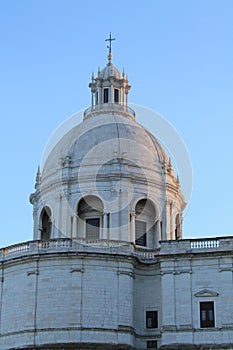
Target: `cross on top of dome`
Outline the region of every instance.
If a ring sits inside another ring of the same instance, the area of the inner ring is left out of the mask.
[[[112,62],[112,41],[116,40],[110,32],[109,36],[110,37],[104,40],[110,43],[107,47],[109,50],[108,59],[108,63],[102,70],[98,69],[98,74],[96,78],[92,73],[91,81],[89,85],[91,90],[92,98],[91,107],[87,109],[84,113],[84,118],[92,116],[96,114],[107,113],[119,113],[132,119],[135,119],[135,114],[133,110],[128,106],[128,93],[131,87],[128,82],[128,78],[124,71],[122,73],[116,68]]]
[[[113,38],[112,39],[111,33],[111,31],[108,39],[105,39],[105,41],[109,41],[109,46],[106,47],[109,48],[109,54],[111,51],[111,42],[117,39]]]
[[[110,31],[109,38],[105,39],[105,41],[109,41],[109,45],[106,47],[109,48],[109,51],[108,58],[110,64],[112,60],[112,48],[111,50],[112,45],[112,41],[116,40],[114,37],[113,39]]]

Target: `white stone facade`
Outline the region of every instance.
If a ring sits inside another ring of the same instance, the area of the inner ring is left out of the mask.
[[[182,214],[185,204],[178,180],[175,175],[169,158],[160,144],[152,134],[136,122],[135,113],[128,106],[128,94],[130,86],[124,73],[120,73],[112,63],[112,55],[110,50],[107,65],[90,83],[92,98],[91,107],[84,111],[84,121],[72,129],[59,141],[48,156],[41,173],[38,168],[35,191],[30,197],[33,208],[34,228],[32,241],[9,247],[0,250],[1,274],[0,303],[0,350],[33,349],[43,350],[62,349],[128,350],[153,348],[170,349],[233,349],[233,303],[232,258],[233,238],[223,238],[204,240],[182,240]]]
[[[92,345],[97,349],[111,348],[122,349],[146,349],[151,341],[157,342],[157,348],[180,344],[180,350],[183,346],[216,344],[218,349],[231,348],[233,343],[232,260],[233,238],[224,238],[213,240],[186,240],[161,242],[161,249],[154,251],[137,248],[132,244],[100,241],[93,245],[83,242],[76,242],[69,239],[60,239],[47,242],[33,241],[1,250],[2,265],[1,308],[1,326],[0,349],[4,350],[17,348],[24,349],[50,348],[55,349],[62,345],[64,349],[68,348],[77,349],[82,346],[88,350]],[[200,322],[200,302],[214,302],[214,327],[202,328]],[[146,313],[149,311],[157,311],[158,323],[156,328],[147,328]]]

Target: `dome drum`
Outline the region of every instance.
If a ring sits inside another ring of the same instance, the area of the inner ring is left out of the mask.
[[[119,103],[104,103],[102,104],[96,104],[88,108],[84,111],[84,119],[100,114],[107,114],[111,113],[112,115],[116,114],[117,115],[126,116],[131,119],[135,121],[135,114],[134,110],[127,105],[126,105]]]

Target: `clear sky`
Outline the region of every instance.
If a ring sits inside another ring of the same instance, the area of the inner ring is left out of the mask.
[[[113,45],[114,63],[121,71],[123,65],[128,75],[132,87],[129,98],[130,102],[142,105],[157,111],[173,124],[183,139],[189,152],[192,163],[194,178],[192,199],[184,218],[184,238],[207,237],[233,235],[232,223],[233,169],[233,0],[165,0],[129,1],[27,0],[1,0],[0,5],[0,41],[1,45],[0,84],[1,152],[0,192],[1,196],[0,207],[1,218],[0,247],[32,239],[32,207],[28,201],[29,194],[34,191],[35,174],[43,149],[55,128],[73,114],[90,105],[90,95],[88,87],[92,71],[97,72],[98,66],[105,67],[107,53],[105,39],[111,31],[116,40]]]

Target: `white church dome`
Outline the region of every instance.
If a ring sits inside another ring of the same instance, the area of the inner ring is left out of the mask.
[[[180,189],[179,182],[176,178],[169,158],[161,145],[153,135],[141,125],[136,122],[135,113],[128,105],[128,93],[131,88],[125,75],[120,73],[113,65],[111,51],[109,53],[107,66],[94,77],[89,85],[92,95],[92,104],[84,113],[83,122],[72,129],[59,141],[49,155],[41,172],[37,174],[36,192],[29,197],[34,206],[34,239],[45,239],[69,237],[78,240],[90,239],[94,242],[100,240],[132,242],[147,248],[158,248],[160,240],[169,239],[180,239],[182,234],[181,229],[182,212],[185,206],[184,199]]]
[[[143,127],[134,121],[129,120],[122,116],[105,114],[101,116],[95,116],[88,124],[87,132],[83,132],[72,145],[68,153],[72,160],[73,166],[79,166],[85,156],[98,145],[104,144],[101,151],[106,153],[107,149],[103,148],[105,143],[110,144],[113,152],[111,158],[114,158],[114,152],[117,152],[116,156],[121,159],[123,156],[128,159],[135,160],[138,162],[146,162],[146,158],[149,157],[158,167],[160,162],[160,169],[164,162],[169,160],[162,146],[152,134]],[[143,148],[144,146],[147,157],[143,158],[141,153]]]

